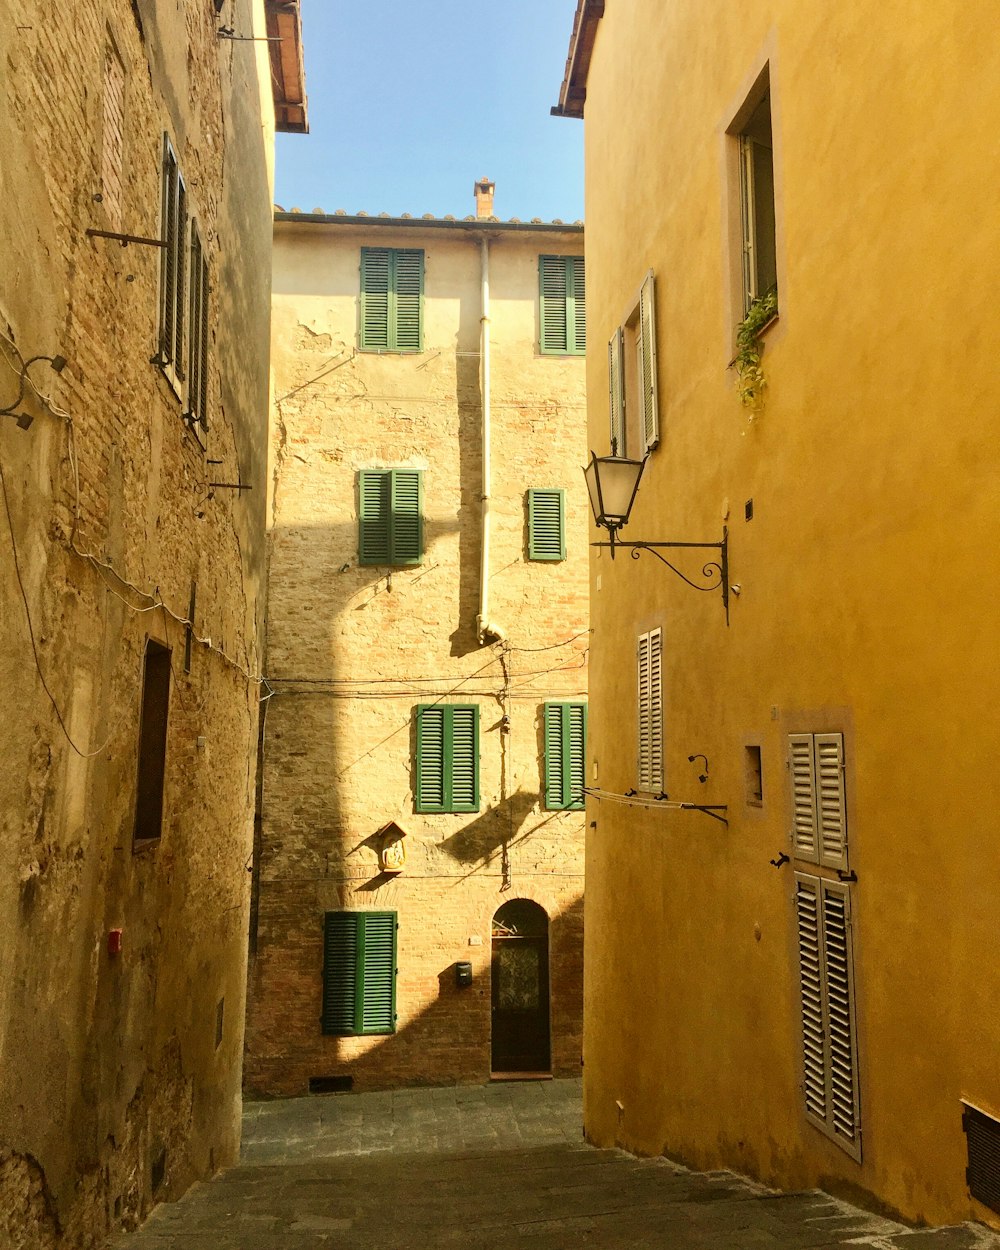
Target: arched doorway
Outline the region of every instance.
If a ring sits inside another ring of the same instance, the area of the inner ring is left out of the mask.
[[[494,1074],[549,1074],[551,1070],[548,918],[543,908],[530,900],[518,899],[503,904],[495,914],[492,924],[492,1004],[491,1069]]]

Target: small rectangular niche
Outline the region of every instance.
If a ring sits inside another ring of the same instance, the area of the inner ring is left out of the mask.
[[[747,805],[758,807],[763,806],[762,765],[761,746],[747,744],[744,749],[745,783],[745,797]]]

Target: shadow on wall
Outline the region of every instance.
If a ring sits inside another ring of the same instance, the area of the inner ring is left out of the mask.
[[[457,354],[456,359],[456,381],[460,435],[458,439],[461,498],[457,520],[459,541],[459,588],[458,619],[450,639],[452,656],[463,656],[480,649],[476,626],[479,602],[481,536],[482,454],[482,406],[479,357]]]

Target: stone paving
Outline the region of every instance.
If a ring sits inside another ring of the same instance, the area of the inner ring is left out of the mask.
[[[623,1152],[590,1148],[582,1141],[579,1081],[554,1081],[317,1097],[246,1105],[242,1163],[211,1181],[195,1186],[179,1202],[157,1206],[142,1229],[112,1243],[115,1250],[500,1250],[512,1242],[529,1250],[625,1250],[815,1250],[822,1247],[856,1246],[882,1250],[1000,1250],[1000,1239],[978,1225],[915,1231],[818,1193],[778,1194],[728,1172],[693,1173],[662,1159],[638,1159]]]

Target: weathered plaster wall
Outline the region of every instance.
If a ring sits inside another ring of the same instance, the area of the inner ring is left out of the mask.
[[[600,805],[588,849],[585,1123],[594,1141],[681,1156],[702,1167],[732,1166],[784,1186],[816,1185],[867,1195],[915,1219],[998,1218],[968,1198],[960,1097],[1000,1113],[995,810],[997,806],[996,558],[988,542],[1000,496],[995,418],[1000,392],[990,325],[996,298],[995,189],[1000,172],[996,139],[995,7],[980,1],[956,8],[850,3],[822,11],[776,0],[733,15],[720,2],[610,6],[599,28],[586,103],[590,441],[608,447],[606,344],[645,270],[656,269],[662,445],[652,458],[626,538],[716,540],[726,519],[731,527],[731,581],[741,586],[728,631],[716,596],[698,595],[659,571],[598,557],[593,565],[594,656],[590,740],[602,787],[622,792],[635,782],[633,637],[663,625],[667,788],[672,797],[729,804],[728,829],[694,814],[666,816]],[[801,1116],[797,973],[790,872],[768,864],[787,845],[791,817],[784,756],[792,729],[844,730],[851,847],[864,1161],[858,1166]],[[767,406],[751,425],[732,391],[733,289],[739,222],[730,124],[766,59],[770,61],[778,224],[779,321],[766,335]],[[743,748],[762,745],[764,802],[759,810],[744,803]],[[689,753],[708,755],[710,782],[700,786]]]
[[[547,910],[551,923],[554,1066],[562,1074],[580,1070],[583,813],[541,809],[541,706],[545,699],[584,699],[588,639],[582,359],[538,354],[538,254],[581,254],[581,233],[518,236],[498,229],[491,245],[493,516],[490,613],[514,649],[478,645],[481,472],[479,237],[462,229],[277,223],[274,277],[273,351],[275,392],[267,669],[273,690],[266,713],[257,951],[252,967],[245,1087],[254,1094],[303,1094],[310,1078],[351,1074],[356,1088],[488,1079],[490,1068],[490,921],[506,898],[531,897]],[[320,1034],[323,912],[341,908],[397,909],[399,916],[398,1032],[391,1037],[337,1038]],[[480,706],[481,811],[474,815],[416,815],[413,810],[414,706],[443,697]],[[425,350],[419,354],[378,356],[356,352],[360,246],[370,244],[425,248]],[[425,556],[420,566],[389,570],[358,566],[357,472],[364,467],[423,467]],[[529,487],[565,487],[568,560],[553,564],[528,563],[525,494]],[[407,829],[407,870],[396,880],[379,875],[375,834],[390,819]],[[453,963],[469,958],[475,967],[472,989],[455,990]],[[510,714],[510,734],[500,732],[504,711]]]
[[[62,6],[0,4],[0,92],[7,121],[0,139],[0,407],[18,394],[12,338],[24,356],[61,354],[69,362],[60,376],[40,361],[30,373],[59,414],[29,393],[30,430],[0,417],[0,450],[9,514],[0,515],[0,683],[5,693],[0,805],[0,1235],[5,1245],[87,1247],[234,1157],[238,1146],[246,931],[257,711],[257,616],[262,572],[270,250],[270,104],[256,46],[219,44],[211,5],[89,0]],[[155,365],[160,251],[86,236],[87,227],[159,237],[161,149],[165,130],[173,140],[208,252],[212,293],[208,451],[201,450],[181,421],[181,403]],[[132,832],[142,660],[147,635],[173,648],[164,827],[161,843],[134,855]],[[105,47],[112,38],[125,70],[123,205],[119,222],[101,197]],[[214,645],[194,645],[190,674],[184,671],[185,629],[154,602],[185,618],[192,579],[197,582],[196,632]],[[207,482],[241,476],[255,493],[209,492]],[[263,24],[262,5],[239,3],[236,24]],[[124,951],[110,957],[106,933],[123,928]],[[23,585],[46,696],[36,664],[17,573]],[[223,1039],[216,1048],[216,1005],[225,998]]]

